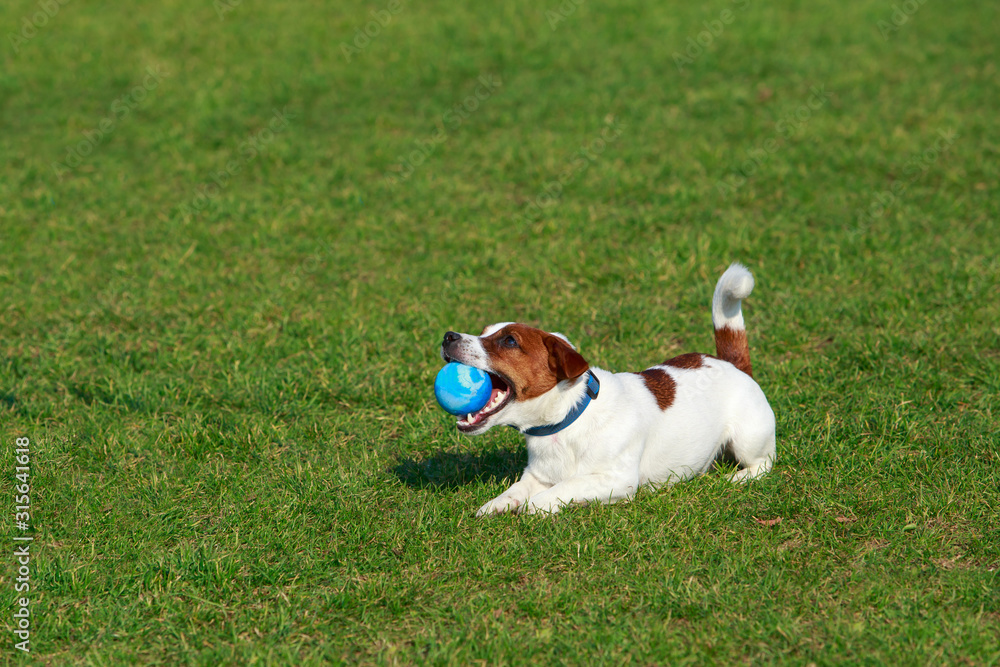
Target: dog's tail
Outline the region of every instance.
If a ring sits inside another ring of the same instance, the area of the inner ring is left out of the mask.
[[[712,306],[712,315],[715,334],[717,357],[731,363],[751,377],[752,373],[747,336],[741,306],[741,300],[749,296],[754,288],[754,278],[747,268],[738,263],[733,263],[723,274],[716,285]]]

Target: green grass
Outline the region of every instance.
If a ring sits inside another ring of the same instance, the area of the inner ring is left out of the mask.
[[[212,2],[66,3],[23,43],[13,38],[42,5],[16,0],[0,8],[0,471],[8,537],[14,537],[14,439],[30,437],[33,527],[31,656],[39,664],[264,664],[342,662],[389,664],[997,664],[1000,659],[1000,486],[996,397],[1000,388],[1000,131],[996,4],[928,1],[893,32],[891,2],[587,2],[555,23],[558,4],[408,2],[349,61],[343,49],[387,3],[243,0],[220,17]],[[717,275],[734,259],[754,270],[758,288],[745,306],[755,371],[778,416],[778,462],[771,476],[743,488],[711,475],[614,506],[581,507],[557,515],[476,520],[471,513],[517,476],[526,456],[509,428],[464,440],[431,396],[440,334],[513,318],[567,333],[592,364],[635,371],[675,353],[713,350],[708,305]],[[0,589],[9,601],[2,622],[13,628],[15,544],[7,537]],[[733,18],[681,69],[676,58],[726,9]],[[0,656],[14,660],[13,634],[6,632]],[[475,100],[481,76],[500,83]]]

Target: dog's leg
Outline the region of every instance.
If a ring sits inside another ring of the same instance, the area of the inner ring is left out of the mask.
[[[504,493],[485,504],[475,514],[480,517],[495,514],[520,511],[531,496],[539,493],[548,488],[529,473],[525,471],[520,480],[507,489]]]
[[[737,471],[729,477],[730,481],[736,483],[747,482],[757,478],[769,472],[773,464],[773,457],[768,457],[763,459],[756,461]]]
[[[638,479],[625,480],[602,474],[590,474],[571,478],[558,483],[551,487],[530,497],[523,511],[527,513],[545,512],[556,513],[564,506],[570,504],[582,504],[591,502],[612,503],[629,498],[635,494],[638,487]]]
[[[746,482],[767,474],[771,469],[776,457],[774,426],[765,423],[756,437],[745,437],[739,442],[731,443],[730,450],[736,460],[742,467],[728,478],[733,482]]]

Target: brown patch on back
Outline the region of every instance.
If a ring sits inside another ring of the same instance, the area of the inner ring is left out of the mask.
[[[674,400],[676,389],[676,384],[672,377],[666,371],[656,368],[651,368],[639,373],[643,378],[648,389],[653,395],[660,409],[665,410],[671,406]]]
[[[748,341],[746,331],[734,329],[728,326],[724,326],[715,330],[715,338],[718,358],[729,362],[752,378],[752,368],[750,360]]]
[[[663,365],[679,368],[688,369],[695,369],[700,368],[704,365],[703,361],[704,355],[700,353],[686,353],[672,358],[665,361]]]
[[[551,390],[561,381],[578,377],[589,369],[589,365],[581,355],[562,339],[542,330],[522,324],[510,324],[488,336],[480,339],[494,369],[512,383],[516,398],[522,400],[538,397]],[[517,347],[506,347],[501,342],[508,336],[513,336],[517,343]]]

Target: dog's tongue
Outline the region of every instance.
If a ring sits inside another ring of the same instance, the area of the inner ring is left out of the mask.
[[[477,423],[481,420],[481,411],[476,413],[471,413],[467,415],[463,418],[462,422],[468,425],[473,425]]]
[[[496,394],[495,395],[495,389],[493,396],[484,408],[476,412],[465,415],[463,421],[469,425],[473,425],[483,420],[483,415],[484,415]]]
[[[487,410],[496,400],[498,396],[502,393],[500,389],[493,387],[490,397],[486,405],[479,412],[483,412]]]
[[[485,406],[476,412],[465,415],[464,421],[468,423],[473,424],[479,421],[483,414],[487,412],[494,403],[498,396],[501,392],[497,388],[493,388],[490,397]]]
[[[485,406],[477,412],[466,414],[459,423],[464,423],[465,425],[472,426],[486,419],[485,414],[498,407],[496,404],[501,394],[505,394],[503,390],[493,387],[490,398]]]
[[[479,422],[487,411],[491,403],[489,403],[478,411],[465,416],[467,421],[471,419],[471,423]]]

